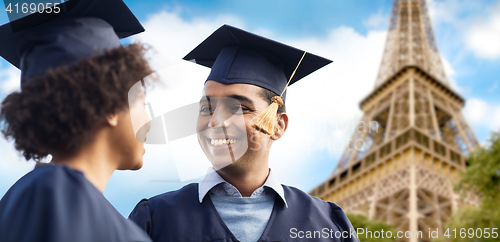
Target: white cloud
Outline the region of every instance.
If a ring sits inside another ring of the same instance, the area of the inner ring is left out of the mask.
[[[456,21],[455,15],[458,10],[460,6],[456,0],[450,0],[440,1],[432,0],[428,0],[427,3],[429,15],[433,24],[437,26],[438,25],[443,22],[452,22]]]
[[[465,34],[466,38],[465,39],[466,46],[471,50],[472,50],[477,57],[482,58],[493,60],[500,58],[500,2],[492,9],[488,10],[486,16],[482,16],[476,19]]]
[[[334,127],[341,127],[353,122],[357,122],[362,113],[358,105],[360,100],[366,96],[373,88],[381,57],[386,35],[386,31],[370,31],[366,36],[362,36],[351,28],[341,27],[331,30],[329,35],[323,39],[312,38],[284,41],[298,47],[326,57],[332,59],[334,62],[303,79],[289,89],[288,112],[292,119],[295,118],[297,123],[295,127],[302,132],[309,134],[309,140],[314,146],[318,146],[315,141],[319,137],[332,141],[331,133],[337,133],[337,138],[340,138],[339,132],[343,134],[341,139],[348,139],[351,135],[350,130],[339,130]],[[328,148],[332,155],[339,156],[343,149]],[[328,130],[337,132],[320,132]]]
[[[33,162],[26,162],[14,149],[13,143],[5,140],[2,136],[0,139],[0,196],[16,181],[23,175],[33,168]],[[9,67],[0,69],[0,97],[3,101],[3,98],[12,92],[20,89],[20,71],[16,68],[10,65]]]
[[[490,108],[488,104],[484,101],[479,99],[473,98],[467,101],[465,106],[463,110],[464,115],[468,120],[471,125],[477,125],[483,123]]]
[[[148,30],[131,38],[134,41],[139,41],[151,45],[157,51],[157,55],[153,57],[152,64],[157,70],[170,67],[170,66],[185,62],[182,59],[189,51],[202,41],[214,30],[223,24],[228,23],[238,26],[244,26],[240,20],[231,16],[221,15],[211,21],[203,19],[194,19],[190,21],[185,21],[179,17],[178,13],[162,11],[158,13],[150,15],[143,25]]]
[[[2,95],[0,95],[1,98],[1,96],[5,96],[14,91],[16,91],[20,90],[20,73],[19,69],[18,69],[13,66],[9,66],[9,67],[1,69],[0,70],[0,91]]]
[[[427,0],[427,3],[429,15],[434,26],[437,26],[443,23],[450,23],[458,27],[463,24],[467,22],[463,14],[472,11],[477,11],[481,9],[482,5],[481,1],[469,0]]]
[[[7,191],[9,187],[15,183],[19,178],[34,168],[34,164],[32,161],[28,162],[14,150],[12,141],[11,143],[2,138],[0,138],[0,193],[0,197]]]
[[[485,2],[468,0],[442,0],[444,1],[428,0],[429,14],[435,28],[445,23],[450,24],[448,28],[453,26],[461,38],[450,37],[446,40],[454,42],[446,44],[454,46],[458,42],[463,43],[467,49],[471,51],[476,57],[493,60],[500,58],[500,1],[492,6],[485,6]],[[447,30],[446,33],[449,35],[451,31]],[[487,9],[485,12],[483,9]]]
[[[456,73],[453,67],[448,60],[448,59],[441,55],[441,61],[446,75],[449,83],[448,83],[451,88],[461,94],[465,94],[463,93],[469,90],[459,86],[455,78],[455,73]]]
[[[372,15],[367,19],[368,20],[363,21],[363,24],[366,28],[371,29],[387,29],[389,25],[390,16],[389,15],[385,15],[380,12],[377,13]]]
[[[477,126],[475,127],[483,126],[487,127],[491,131],[498,131],[500,127],[500,104],[494,104],[488,103],[481,99],[476,98],[472,98],[467,101],[465,106],[463,110],[463,113],[466,118],[471,126]]]

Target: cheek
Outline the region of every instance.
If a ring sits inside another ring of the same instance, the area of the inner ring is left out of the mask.
[[[199,145],[203,147],[205,144],[205,142],[203,142],[204,136],[204,130],[205,132],[208,128],[208,123],[210,119],[208,116],[199,116],[197,120],[196,128]]]
[[[241,122],[238,126],[239,129],[241,130],[245,130],[249,138],[256,135],[255,130],[252,126],[254,118],[256,118],[252,115],[244,115],[244,121]]]
[[[138,134],[139,130],[140,131],[144,134],[140,135],[145,137],[145,133],[149,132],[150,126],[150,121],[151,121],[147,113],[143,104],[137,103],[129,109],[130,118],[129,116],[131,130],[134,134]],[[138,139],[141,140],[143,139]]]
[[[132,120],[132,125],[135,121],[136,122],[143,125],[146,124],[150,124],[149,121],[151,121],[148,115],[145,110],[141,110],[137,117],[134,117],[134,120]]]
[[[265,141],[267,137],[267,135],[261,133],[253,128],[251,122],[250,124],[246,126],[246,130],[248,139],[248,145],[251,150],[257,150],[265,146]]]
[[[208,128],[208,124],[210,120],[210,116],[198,116],[196,128],[198,135],[200,135],[200,133],[204,131]]]
[[[141,129],[136,132],[134,131],[132,120],[125,121],[122,129],[123,137],[124,140],[127,140],[130,145],[134,145],[141,144],[141,146],[145,139],[147,131],[149,130],[145,128]],[[141,140],[143,142],[141,142],[138,140]]]
[[[143,154],[140,154],[140,147],[142,147],[142,143],[137,140],[133,131],[132,124],[129,116],[125,118],[121,120],[123,120],[120,125],[115,131],[114,140],[115,147],[120,153],[122,157],[126,160],[122,164],[128,163],[132,160],[136,160],[137,156]],[[126,168],[129,169],[129,167]]]

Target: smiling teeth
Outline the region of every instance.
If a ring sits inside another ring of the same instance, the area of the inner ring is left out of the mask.
[[[234,144],[239,142],[239,140],[235,139],[211,139],[211,145],[217,147],[218,147],[230,144]]]

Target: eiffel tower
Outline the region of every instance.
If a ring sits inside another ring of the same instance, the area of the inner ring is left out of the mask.
[[[385,48],[379,71],[373,91],[361,101],[360,107],[365,114],[357,125],[351,140],[330,177],[310,192],[313,196],[336,203],[346,211],[365,214],[372,219],[384,220],[395,226],[398,231],[410,231],[412,238],[403,238],[399,241],[429,241],[429,229],[434,232],[437,227],[442,235],[444,224],[449,216],[464,203],[478,203],[471,195],[462,201],[453,191],[451,182],[458,178],[458,172],[467,167],[466,157],[478,144],[474,134],[466,122],[461,112],[465,102],[464,98],[451,89],[442,64],[435,40],[425,0],[394,0]],[[423,231],[420,235],[413,231]]]

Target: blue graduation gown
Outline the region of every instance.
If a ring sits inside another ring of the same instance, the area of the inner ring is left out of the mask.
[[[18,180],[9,190],[0,201],[0,242],[28,242],[32,241],[49,242],[84,242],[141,241],[150,241],[149,237],[138,227],[123,217],[90,182],[86,179],[82,173],[64,166],[54,165],[41,165]]]
[[[194,183],[185,186],[179,190],[162,194],[149,199],[144,199],[138,203],[128,218],[133,220],[148,233],[155,242],[178,241],[195,241],[199,242],[206,241],[231,242],[238,241],[226,226],[216,210],[208,195],[201,204],[198,199],[198,184]],[[350,223],[342,210],[334,203],[326,202],[311,196],[295,188],[282,185],[288,205],[288,209],[282,200],[276,195],[274,207],[268,223],[259,241],[303,241],[358,241]],[[307,235],[316,237],[308,238]],[[347,235],[350,230],[351,236]]]

